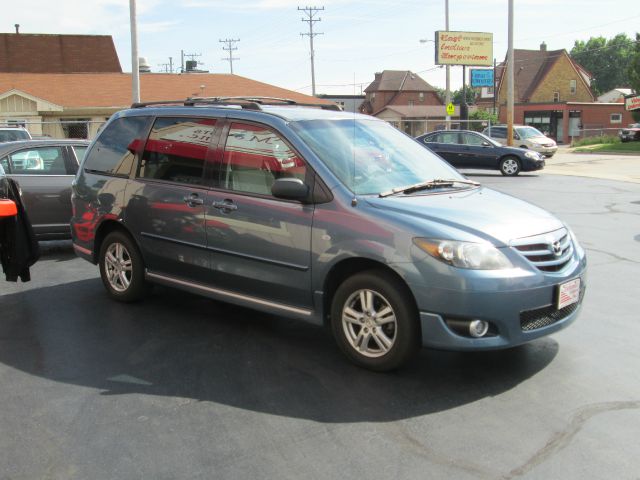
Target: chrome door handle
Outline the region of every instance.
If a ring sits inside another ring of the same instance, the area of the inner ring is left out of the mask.
[[[235,204],[230,200],[225,200],[223,201],[219,201],[213,202],[212,207],[220,210],[226,212],[234,211],[238,209],[237,205]]]
[[[183,197],[183,200],[188,206],[193,207],[199,206],[204,204],[204,200],[194,193],[188,196]]]

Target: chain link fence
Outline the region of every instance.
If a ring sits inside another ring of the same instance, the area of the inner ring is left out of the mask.
[[[8,121],[4,121],[0,120],[0,125],[19,126],[26,128],[34,139],[86,139],[90,140],[95,137],[107,120],[90,120],[68,120],[18,121],[14,120]]]
[[[486,128],[491,127],[491,122],[488,120],[451,120],[447,129],[447,121],[442,119],[417,119],[413,120],[403,120],[399,121],[387,120],[391,125],[411,136],[416,137],[433,131],[450,129],[461,130],[471,130],[481,132]]]

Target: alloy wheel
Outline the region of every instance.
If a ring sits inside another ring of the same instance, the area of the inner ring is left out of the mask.
[[[106,273],[106,277],[109,284],[115,291],[121,293],[126,291],[131,284],[132,278],[132,262],[131,257],[126,247],[121,243],[116,243],[109,244],[104,259],[104,265]]]
[[[395,313],[389,302],[381,294],[369,289],[360,289],[351,294],[345,303],[342,312],[342,325],[346,338],[351,346],[362,355],[371,358],[378,358],[389,352],[396,340],[397,322]]]

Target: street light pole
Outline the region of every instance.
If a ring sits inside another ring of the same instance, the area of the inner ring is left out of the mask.
[[[508,5],[508,43],[507,66],[507,145],[512,147],[513,143],[514,99],[514,62],[513,39],[513,9],[514,7],[513,0],[509,0]]]
[[[129,0],[130,6],[130,19],[131,41],[132,69],[132,103],[139,103],[140,101],[139,68],[138,46],[137,39],[137,31],[136,8],[136,0]]]
[[[450,66],[446,64],[446,80],[445,103],[448,106],[451,102],[450,79]],[[445,27],[446,31],[449,31],[449,1],[445,0]],[[446,130],[450,130],[451,117],[447,112],[446,119]]]

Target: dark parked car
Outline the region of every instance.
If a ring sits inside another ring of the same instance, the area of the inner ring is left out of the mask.
[[[39,256],[39,250],[23,201],[19,186],[14,180],[7,177],[0,163],[0,261],[1,267],[7,281],[15,281],[19,279],[25,282],[30,280],[30,272],[29,267],[35,263]]]
[[[336,111],[333,105],[310,107],[275,99],[212,98],[170,102],[164,105],[142,104],[113,115],[90,147],[73,184],[72,238],[77,254],[98,266],[108,296],[120,301],[135,301],[143,296],[151,282],[320,325],[329,324],[340,348],[354,363],[375,370],[390,370],[407,361],[420,345],[457,350],[487,350],[518,345],[562,329],[576,318],[585,288],[586,254],[566,225],[551,214],[535,206],[467,180],[446,162],[385,122],[370,116]]]
[[[71,185],[80,163],[90,142],[82,140],[26,140],[0,143],[0,163],[8,177],[16,180],[21,187],[24,203],[29,215],[36,236],[39,240],[60,239],[70,238],[71,198]]]
[[[416,140],[457,168],[493,169],[498,170],[504,175],[511,176],[517,175],[522,171],[533,171],[542,169],[545,165],[544,156],[532,150],[528,150],[512,147],[506,147],[486,136],[478,132],[462,130],[445,130],[428,133],[416,138]]]
[[[622,142],[634,141],[640,141],[640,123],[634,123],[636,124],[631,124],[627,127],[620,130],[619,133],[619,137]]]

